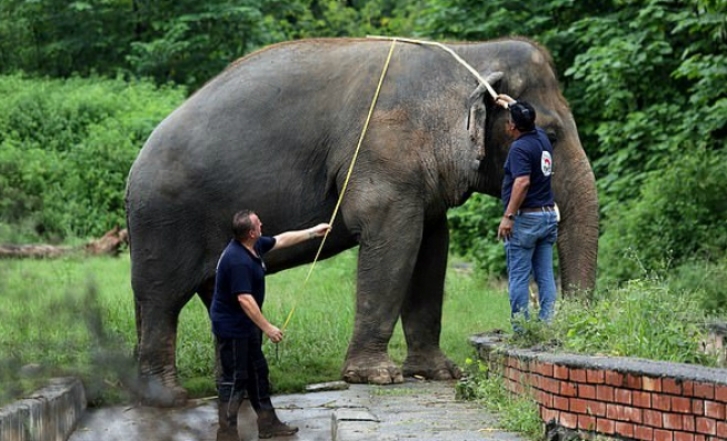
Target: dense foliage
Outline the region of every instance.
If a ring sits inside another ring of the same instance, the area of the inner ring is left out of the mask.
[[[0,221],[26,237],[37,230],[39,240],[95,235],[123,221],[123,182],[129,165],[151,129],[182,99],[183,91],[192,92],[231,61],[265,45],[287,39],[336,36],[399,35],[442,40],[481,40],[521,34],[540,42],[551,51],[597,177],[602,218],[600,275],[609,281],[625,281],[646,271],[692,265],[695,258],[718,263],[726,253],[727,233],[719,221],[725,217],[725,176],[727,121],[727,0],[607,0],[490,1],[454,0],[408,1],[398,0],[225,0],[148,2],[140,0],[8,0],[0,3],[0,74],[6,75],[0,82]],[[478,196],[451,214],[454,249],[493,274],[503,274],[502,251],[494,238],[499,216],[497,201]]]
[[[112,227],[125,225],[124,198],[125,181],[130,167],[144,141],[156,124],[184,99],[184,89],[169,87],[158,88],[149,82],[127,82],[122,80],[97,78],[58,80],[31,80],[18,75],[0,77],[0,93],[3,103],[0,109],[0,227],[5,238],[16,241],[28,240],[37,234],[49,241],[77,237],[100,236]]]

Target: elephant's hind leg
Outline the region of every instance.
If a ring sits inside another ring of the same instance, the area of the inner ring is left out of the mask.
[[[137,302],[137,314],[139,314],[140,336],[138,347],[139,379],[140,383],[137,391],[144,404],[160,407],[176,407],[184,405],[187,399],[187,391],[179,384],[175,362],[178,319],[180,309],[163,307],[156,302]]]

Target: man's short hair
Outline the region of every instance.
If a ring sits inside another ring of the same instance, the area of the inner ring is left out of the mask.
[[[251,217],[255,213],[250,210],[241,210],[236,213],[233,217],[233,222],[232,229],[234,237],[238,240],[242,240],[246,238],[249,232],[253,229],[253,225]]]
[[[535,126],[536,112],[532,105],[524,101],[517,101],[509,105],[511,119],[519,131],[526,132],[534,130]]]

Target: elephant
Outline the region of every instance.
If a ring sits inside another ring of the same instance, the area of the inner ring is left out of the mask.
[[[137,333],[136,354],[144,401],[157,406],[178,406],[188,398],[177,377],[175,349],[179,312],[196,293],[209,308],[213,291],[216,262],[229,239],[232,215],[242,208],[254,209],[263,221],[268,235],[329,221],[345,184],[346,190],[331,231],[320,254],[321,260],[358,245],[354,327],[340,375],[348,382],[382,384],[401,382],[405,376],[418,375],[438,381],[460,377],[460,369],[443,352],[439,345],[449,241],[447,210],[463,204],[474,191],[499,197],[509,142],[505,129],[507,115],[473,73],[441,47],[397,42],[349,180],[347,172],[362,133],[392,42],[368,38],[335,38],[291,41],[271,45],[235,61],[188,98],[153,130],[131,167],[126,184],[126,203]],[[545,130],[555,147],[553,187],[561,214],[558,245],[561,287],[565,290],[594,288],[599,218],[595,179],[547,49],[525,38],[478,42],[447,43],[447,47],[478,72],[497,91],[531,103],[537,111],[537,124]],[[269,274],[313,261],[318,245],[312,242],[267,254],[266,263]],[[400,318],[408,350],[401,368],[390,359],[386,348]]]

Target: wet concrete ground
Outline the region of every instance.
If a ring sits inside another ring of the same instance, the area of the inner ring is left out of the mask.
[[[455,400],[454,382],[434,382],[411,380],[402,384],[386,386],[353,385],[344,390],[273,396],[273,400],[281,420],[301,428],[297,435],[275,439],[309,441],[327,440],[340,441],[383,440],[453,441],[484,440],[525,441],[520,436],[497,429],[497,419],[476,403]],[[217,425],[217,399],[191,401],[184,409],[164,409],[122,406],[87,410],[69,441],[117,441],[125,440],[190,441],[215,440]],[[244,402],[239,417],[240,440],[257,441],[256,417],[248,402]]]

